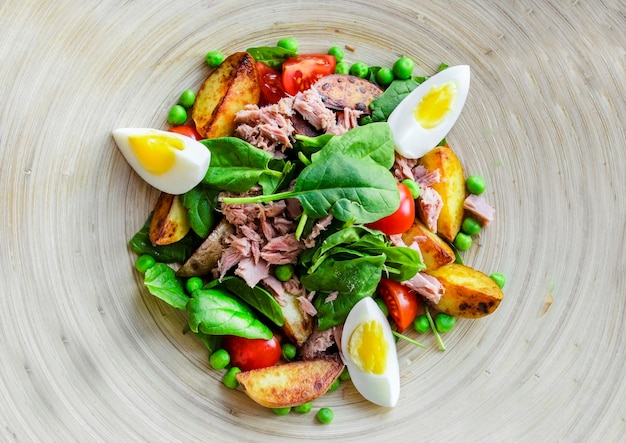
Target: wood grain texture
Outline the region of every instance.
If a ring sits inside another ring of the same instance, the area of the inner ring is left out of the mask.
[[[151,1],[6,0],[0,2],[0,197],[2,212],[0,246],[0,441],[290,441],[299,440],[384,441],[418,435],[421,441],[623,441],[626,425],[625,239],[626,225],[626,6],[622,0],[588,1],[372,1]],[[402,389],[398,407],[388,410],[368,405],[348,384],[314,404],[334,408],[336,420],[329,426],[317,425],[313,415],[278,417],[252,403],[243,393],[225,389],[207,363],[206,352],[194,338],[180,333],[186,319],[142,291],[126,241],[141,226],[157,195],[131,171],[115,147],[110,131],[119,126],[165,127],[166,114],[183,89],[197,87],[208,73],[202,58],[212,48],[229,53],[254,45],[273,44],[282,36],[297,37],[303,50],[323,51],[334,44],[355,46],[345,59],[387,66],[403,53],[415,58],[418,72],[431,73],[441,61],[472,66],[472,85],[464,112],[449,137],[468,173],[483,174],[488,184],[487,199],[497,208],[497,219],[466,256],[466,262],[488,273],[496,271],[507,274],[506,298],[494,315],[477,321],[460,320],[456,329],[445,337],[448,350],[442,354],[427,337],[427,351],[399,343]]]

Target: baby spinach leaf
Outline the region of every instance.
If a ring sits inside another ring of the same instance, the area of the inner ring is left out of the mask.
[[[182,282],[177,278],[173,269],[163,263],[157,263],[146,271],[144,278],[144,284],[150,293],[154,296],[166,302],[175,308],[184,310],[189,302],[189,298],[185,292]]]
[[[190,227],[200,238],[206,238],[214,227],[217,222],[217,215],[215,210],[217,206],[217,197],[220,192],[201,183],[186,193],[182,197],[182,204],[188,211]]]
[[[288,59],[297,56],[297,53],[277,46],[273,47],[269,46],[265,46],[261,47],[253,47],[246,50],[254,58],[256,62],[262,62],[268,65],[274,69],[280,72],[282,63]]]
[[[187,311],[189,315],[189,326],[192,331],[212,335],[234,335],[246,338],[262,338],[267,340],[271,338],[273,334],[269,328],[257,319],[250,308],[236,299],[228,295],[224,290],[215,289],[202,289],[196,290],[187,305]]]
[[[271,294],[266,290],[258,286],[250,288],[245,281],[237,277],[232,276],[228,276],[223,278],[217,286],[226,289],[236,296],[240,298],[266,317],[278,326],[284,326],[284,316],[282,308]]]
[[[137,255],[147,254],[152,256],[156,261],[164,263],[182,263],[187,260],[202,242],[202,238],[191,231],[181,240],[169,245],[153,246],[149,238],[149,228],[152,215],[151,213],[141,230],[134,235],[129,242],[129,246]]]
[[[371,117],[374,122],[383,122],[387,120],[389,116],[402,100],[412,92],[420,83],[413,78],[405,80],[394,80],[381,95],[370,103]]]
[[[309,157],[323,148],[335,135],[331,134],[324,134],[314,137],[297,134],[296,133],[295,138],[297,142],[297,148],[307,156]]]
[[[222,336],[205,334],[200,331],[194,333],[204,344],[208,348],[209,354],[219,349],[220,349]]]

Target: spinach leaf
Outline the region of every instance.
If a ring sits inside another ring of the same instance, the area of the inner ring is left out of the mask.
[[[190,227],[200,238],[206,238],[217,223],[217,216],[216,212],[217,204],[217,197],[220,192],[201,183],[186,193],[182,197],[182,204],[188,211]]]
[[[217,335],[211,335],[205,334],[200,331],[194,333],[204,344],[207,348],[210,354],[219,349],[220,349],[222,337]]]
[[[382,122],[387,120],[389,116],[402,100],[412,92],[421,83],[412,78],[405,80],[394,80],[381,95],[370,103],[371,117],[374,122]]]
[[[266,317],[278,326],[284,326],[284,316],[282,308],[271,294],[266,290],[259,286],[255,286],[254,288],[250,288],[245,281],[237,277],[232,276],[228,276],[223,278],[217,287],[221,287],[229,291],[247,303]]]
[[[268,168],[273,171],[281,171],[281,175],[264,173],[260,177],[258,181],[262,188],[264,195],[269,195],[286,186],[295,176],[295,168],[292,162],[274,158],[268,163]]]
[[[212,335],[234,335],[246,338],[262,338],[268,340],[273,335],[270,329],[255,317],[251,309],[241,302],[230,296],[224,291],[217,289],[197,289],[193,294],[187,305],[187,311],[189,315],[189,326],[192,331]]]
[[[272,154],[261,149],[257,148],[243,140],[233,137],[222,137],[220,138],[200,140],[211,152],[211,164],[202,182],[219,190],[238,192],[245,192],[258,183],[263,173],[281,178],[283,173],[269,168],[270,161],[274,158]]]
[[[156,261],[164,263],[182,263],[187,260],[202,242],[202,238],[198,237],[195,233],[191,231],[181,240],[169,245],[153,246],[149,238],[149,228],[152,215],[151,213],[141,230],[134,235],[129,242],[129,246],[137,255],[147,254],[152,256]]]
[[[157,263],[146,271],[144,278],[144,284],[150,293],[154,296],[166,302],[173,307],[179,309],[185,309],[189,300],[182,283],[180,279],[175,276],[175,271],[164,263]]]
[[[263,62],[279,72],[281,71],[281,66],[283,62],[292,57],[297,56],[297,53],[277,46],[275,47],[266,46],[262,47],[247,48],[246,52],[250,53],[256,62]]]
[[[297,148],[308,157],[322,149],[335,135],[331,134],[324,134],[314,137],[307,136],[299,134],[295,134],[295,138],[297,142]]]

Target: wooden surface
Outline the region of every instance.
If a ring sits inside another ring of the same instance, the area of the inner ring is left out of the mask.
[[[0,251],[0,441],[290,441],[299,440],[384,441],[410,438],[422,441],[624,441],[626,413],[625,259],[626,187],[626,4],[622,1],[342,1],[149,1],[5,0],[0,2],[0,205],[2,215]],[[203,55],[214,48],[228,53],[255,45],[272,45],[283,36],[297,37],[303,51],[324,51],[333,44],[353,46],[346,59],[387,66],[403,53],[416,59],[418,72],[430,74],[442,62],[471,65],[472,82],[466,107],[449,139],[469,173],[483,174],[488,184],[487,199],[497,208],[497,219],[464,258],[477,269],[507,274],[506,297],[495,315],[477,321],[461,320],[445,338],[448,350],[443,354],[427,336],[427,351],[399,343],[402,389],[398,407],[389,410],[368,405],[348,384],[314,404],[334,408],[336,420],[326,427],[316,423],[313,414],[278,417],[252,403],[243,393],[227,390],[207,364],[206,351],[195,339],[181,333],[185,319],[142,291],[126,241],[141,226],[157,195],[128,168],[113,142],[110,130],[121,126],[166,127],[165,116],[183,89],[197,87],[207,73]]]

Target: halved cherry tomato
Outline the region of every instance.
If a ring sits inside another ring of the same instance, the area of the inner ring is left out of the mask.
[[[278,340],[275,335],[270,340],[258,339],[251,339],[230,335],[222,337],[222,347],[230,354],[230,364],[244,371],[272,366],[278,362],[282,354],[282,350]]]
[[[195,127],[188,125],[183,125],[179,126],[176,126],[169,129],[170,132],[172,132],[180,134],[191,138],[195,140],[201,140],[203,137],[199,134],[195,128]]]
[[[404,183],[398,183],[398,188],[400,195],[400,206],[394,213],[368,225],[370,228],[379,230],[388,235],[392,235],[404,233],[406,231],[410,228],[415,220],[415,202],[409,189]]]
[[[284,62],[282,66],[282,80],[285,91],[290,95],[294,95],[311,87],[311,85],[321,78],[334,73],[336,64],[336,59],[333,55],[319,54],[303,54],[289,59]]]
[[[261,95],[259,103],[259,106],[263,106],[276,103],[282,98],[288,95],[285,91],[282,83],[281,74],[263,62],[257,62],[256,64],[257,70],[259,74],[261,86]]]
[[[378,294],[386,304],[389,310],[389,314],[397,326],[397,331],[402,332],[413,322],[417,315],[419,307],[419,302],[417,296],[407,287],[396,281],[382,278],[379,283],[377,290]]]

